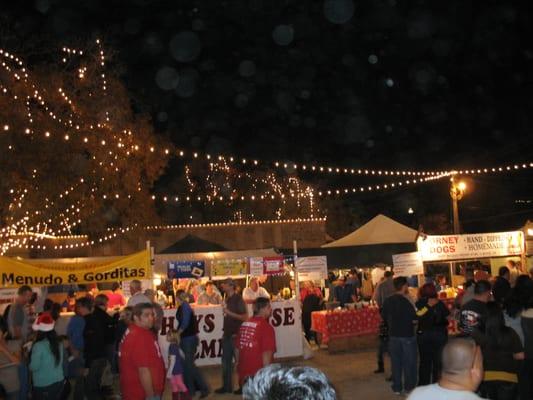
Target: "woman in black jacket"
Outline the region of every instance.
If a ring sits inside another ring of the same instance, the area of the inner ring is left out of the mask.
[[[449,311],[444,303],[438,299],[437,292],[434,284],[428,283],[420,288],[419,295],[419,299],[416,303],[418,322],[418,335],[417,339],[418,343],[420,360],[419,367],[419,385],[426,385],[437,382],[440,376],[441,364],[441,352],[447,341],[447,331]]]

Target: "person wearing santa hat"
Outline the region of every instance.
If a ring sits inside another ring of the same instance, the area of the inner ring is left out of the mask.
[[[63,363],[65,355],[63,346],[54,329],[55,325],[55,321],[49,313],[45,312],[39,315],[31,327],[36,333],[36,338],[32,345],[29,368],[32,374],[33,388],[32,395],[32,399],[37,400],[51,400],[60,399],[63,391],[65,378],[63,370]]]

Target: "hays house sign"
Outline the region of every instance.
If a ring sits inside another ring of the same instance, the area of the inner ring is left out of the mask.
[[[522,231],[513,231],[511,232],[483,233],[477,234],[453,235],[441,235],[437,236],[429,235],[421,235],[417,241],[418,250],[424,262],[431,261],[445,261],[488,258],[493,257],[520,256],[524,250],[524,237]]]

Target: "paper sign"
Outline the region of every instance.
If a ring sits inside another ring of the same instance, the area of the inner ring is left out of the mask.
[[[394,270],[394,276],[403,276],[407,277],[415,275],[419,275],[424,274],[423,262],[419,252],[412,252],[408,253],[398,254],[392,256],[393,260]]]

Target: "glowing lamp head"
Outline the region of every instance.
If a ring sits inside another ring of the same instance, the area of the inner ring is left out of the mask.
[[[459,190],[464,191],[465,191],[467,186],[465,182],[461,181],[462,182],[459,182],[457,187],[458,187]]]

